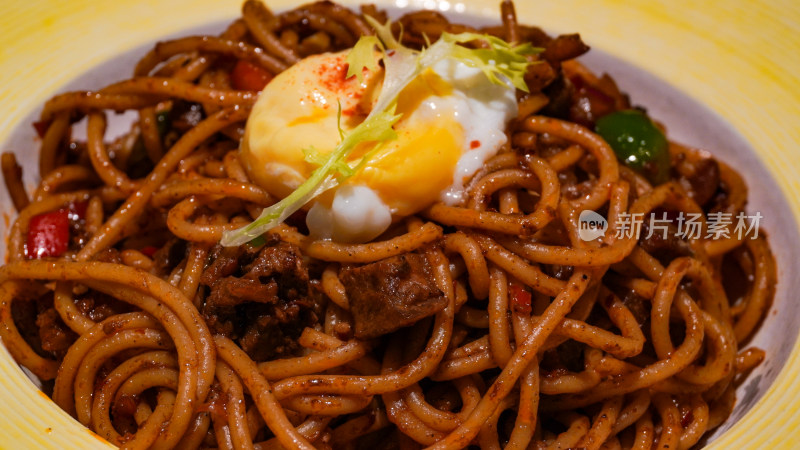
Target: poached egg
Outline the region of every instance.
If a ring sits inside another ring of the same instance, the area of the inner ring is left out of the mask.
[[[506,143],[505,125],[518,114],[515,90],[509,82],[503,85],[492,83],[480,70],[453,59],[444,59],[425,71],[402,90],[398,98],[396,113],[403,115],[395,127],[398,137],[383,144],[361,169],[337,187],[314,199],[307,214],[307,224],[312,237],[351,243],[366,242],[380,235],[395,221],[420,211],[438,201],[452,205],[463,204],[466,199],[464,185],[480,167]],[[309,56],[275,77],[261,93],[250,115],[241,149],[241,159],[252,180],[273,195],[282,199],[303,183],[317,166],[305,160],[304,149],[312,149],[323,154],[332,151],[340,141],[338,123],[346,134],[366,118],[378,97],[383,82],[383,69],[363,70],[363,78],[347,77],[347,51]],[[352,161],[361,158],[371,147],[366,145],[350,154]],[[341,122],[337,116],[341,106]]]

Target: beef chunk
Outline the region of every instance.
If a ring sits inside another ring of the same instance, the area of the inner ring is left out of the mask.
[[[448,302],[443,294],[436,286],[426,259],[418,254],[409,254],[389,258],[356,268],[343,270],[340,277],[348,296],[355,327],[355,336],[360,339],[371,339],[412,324],[443,309]]]
[[[673,166],[676,172],[680,175],[679,182],[693,200],[702,207],[706,205],[714,196],[717,192],[721,181],[719,166],[715,160],[710,158],[703,158],[692,161],[686,158],[677,158],[676,164]]]
[[[265,284],[260,283],[259,281],[245,278],[225,277],[216,282],[210,294],[206,300],[206,303],[212,306],[234,306],[243,302],[274,303],[280,300],[276,297],[277,291],[277,284],[273,281],[269,281]]]
[[[305,326],[312,326],[318,322],[320,300],[318,291],[310,288],[308,271],[298,247],[274,238],[260,249],[244,246],[233,248],[216,247],[212,251],[213,260],[201,277],[201,284],[209,288],[202,307],[201,311],[212,332],[224,335],[236,341],[247,354],[256,361],[263,361],[278,357],[290,356],[299,350],[297,339]]]
[[[575,58],[589,51],[589,47],[583,42],[578,34],[567,34],[558,36],[546,45],[542,56],[547,62],[555,63]]]
[[[37,316],[36,324],[39,328],[39,333],[42,349],[54,355],[59,359],[63,358],[71,344],[77,339],[77,335],[64,324],[57,312],[54,308],[48,308]]]
[[[177,239],[171,239],[165,243],[166,244],[154,253],[153,257],[155,274],[162,276],[169,274],[186,256],[187,247],[185,241],[175,238]]]

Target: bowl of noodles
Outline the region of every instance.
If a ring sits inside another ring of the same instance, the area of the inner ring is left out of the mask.
[[[7,419],[0,427],[12,447],[420,448],[636,447],[757,447],[798,438],[795,419],[781,416],[796,394],[798,324],[791,255],[800,250],[796,173],[796,93],[788,92],[794,43],[772,6],[751,6],[744,23],[744,6],[628,9],[617,5],[544,5],[485,2],[380,2],[376,5],[209,2],[205,7],[128,4],[24,7],[6,17],[10,46],[5,50],[3,146],[5,263],[0,270],[0,396]]]

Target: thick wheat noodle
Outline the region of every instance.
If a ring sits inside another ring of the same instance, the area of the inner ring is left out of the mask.
[[[206,438],[211,422],[210,415],[204,411],[200,413],[196,413],[189,428],[178,444],[178,448],[187,449],[200,447],[202,441]]]
[[[110,442],[116,441],[121,435],[114,427],[110,414],[115,395],[120,386],[135,373],[141,370],[158,367],[177,368],[179,363],[173,354],[167,351],[150,351],[132,357],[116,367],[110,374],[105,377],[96,392],[93,401],[91,414],[93,430]]]
[[[660,358],[664,358],[674,351],[669,334],[669,325],[670,309],[676,292],[683,277],[690,273],[697,279],[701,270],[699,263],[694,259],[685,257],[673,260],[667,268],[659,271],[663,274],[658,281],[655,295],[652,300],[651,319],[651,331],[654,349]],[[707,294],[708,290],[706,288],[703,293]]]
[[[150,328],[135,328],[122,330],[116,333],[107,336],[97,342],[81,359],[81,363],[75,374],[74,381],[74,395],[76,416],[79,421],[85,425],[89,425],[91,421],[92,406],[91,401],[95,383],[95,378],[101,365],[114,355],[125,350],[133,349],[168,350],[175,348],[165,332]]]
[[[347,311],[350,309],[349,302],[344,285],[341,282],[338,275],[338,266],[335,264],[328,264],[321,276],[321,286],[323,291],[328,297],[333,302],[341,308]]]
[[[535,265],[511,252],[489,237],[476,233],[466,233],[480,244],[487,259],[521,282],[535,290],[551,296],[557,295],[565,286],[565,282],[549,276],[542,272],[538,265]]]
[[[564,289],[547,309],[541,318],[533,328],[525,341],[518,346],[508,363],[482,399],[464,423],[442,440],[436,443],[432,448],[460,448],[466,446],[472,438],[476,436],[479,425],[489,417],[497,406],[497,402],[503,399],[510,391],[521,373],[536,354],[536,349],[541,346],[552,331],[568,312],[586,288],[592,273],[579,269],[572,276]]]
[[[247,422],[247,426],[249,430],[251,436],[257,435],[261,429],[265,427],[265,423],[258,410],[255,405],[252,405],[247,408],[246,418]]]
[[[313,442],[320,438],[323,432],[333,418],[318,416],[311,416],[297,426],[297,432],[309,441]],[[254,447],[258,450],[280,450],[286,447],[281,446],[277,438],[273,438],[269,440],[261,443],[254,444]]]
[[[448,411],[441,410],[428,403],[421,388],[418,383],[416,383],[400,391],[399,398],[404,402],[404,406],[425,425],[437,431],[446,432],[455,428],[461,421],[458,414]]]
[[[331,445],[335,448],[366,434],[387,427],[389,423],[383,410],[379,408],[371,409],[366,413],[350,420],[338,426],[332,430]]]
[[[106,87],[101,91],[102,94],[123,95],[143,95],[174,98],[213,105],[217,107],[249,107],[254,105],[258,93],[226,89],[217,89],[204,87],[188,82],[166,77],[138,77],[113,84]]]
[[[230,429],[231,439],[235,448],[240,449],[253,449],[253,441],[246,423],[246,414],[244,393],[241,382],[231,368],[225,362],[217,361],[215,374],[220,385],[228,400],[225,409],[228,413],[226,418]]]
[[[580,161],[584,157],[585,153],[584,149],[580,146],[574,144],[561,151],[547,158],[547,161],[556,172],[561,172],[574,165]]]
[[[305,328],[297,342],[302,346],[322,352],[335,349],[345,344],[345,342],[340,340],[335,337],[316,330],[312,328]],[[350,362],[347,365],[362,374],[376,374],[380,372],[380,364],[368,355],[361,358]]]
[[[491,353],[487,348],[467,356],[459,357],[453,357],[445,359],[440,363],[435,372],[428,376],[435,381],[442,381],[451,380],[478,373],[485,370],[496,368],[497,364],[492,357]]]
[[[606,201],[611,184],[617,181],[619,177],[618,165],[615,154],[604,140],[584,127],[577,124],[542,116],[533,116],[528,118],[523,122],[523,126],[526,130],[537,133],[548,133],[579,145],[590,152],[597,160],[599,171],[599,176],[591,193],[581,199],[573,200],[574,209],[580,210],[589,209],[596,210]]]
[[[195,51],[223,54],[250,61],[257,64],[273,73],[279,73],[287,68],[286,64],[266,53],[262,49],[240,41],[235,41],[223,38],[210,36],[191,36],[157,43],[153,50],[140,60],[134,71],[134,75],[138,77],[146,76],[161,62],[177,54]]]
[[[233,442],[231,436],[230,428],[227,422],[220,420],[212,421],[213,435],[216,441],[217,448],[221,450],[235,450],[233,446]]]
[[[501,190],[513,187],[522,188],[538,191],[542,189],[542,185],[538,179],[532,174],[521,169],[514,168],[495,171],[480,178],[470,190],[470,195],[469,208],[481,211],[485,211],[493,194]],[[551,173],[555,178],[555,170]],[[559,188],[556,184],[554,191]]]
[[[620,411],[616,421],[612,430],[612,435],[615,435],[637,422],[649,409],[651,402],[651,396],[647,389],[642,389],[631,394],[632,397],[627,405]]]
[[[141,135],[144,146],[149,159],[155,164],[160,160],[163,155],[164,151],[162,140],[158,128],[156,113],[154,107],[149,107],[139,110],[139,122],[141,129]]]
[[[56,168],[59,162],[62,144],[69,129],[70,122],[69,113],[63,112],[48,118],[50,123],[42,139],[39,157],[39,174],[42,178],[47,175]]]
[[[182,61],[181,57],[174,58],[163,65],[154,75],[158,77],[169,77],[184,81],[193,81],[209,68],[214,59],[206,56],[184,56]],[[149,158],[155,164],[160,160],[165,151],[162,139],[158,127],[155,107],[147,107],[139,110],[139,120],[143,142]],[[236,20],[222,35],[228,38],[240,38],[243,33],[232,36],[231,30],[235,28]]]
[[[679,412],[672,399],[668,394],[657,393],[653,396],[652,400],[661,419],[661,432],[658,438],[657,449],[678,449],[682,428],[680,423],[681,419]]]
[[[203,350],[203,344],[194,343],[202,338],[197,336],[197,331],[190,327],[186,327],[171,313],[160,308],[159,302],[151,297],[115,286],[106,282],[93,281],[84,281],[89,287],[115,296],[122,300],[137,306],[150,313],[159,320],[175,343],[175,347],[180,349],[178,353],[178,359],[183,369],[179,375],[179,387],[176,402],[179,406],[162,434],[158,436],[157,446],[170,447],[182,436],[189,424],[192,401],[203,401],[207,394],[212,377],[207,373],[198,372],[195,368],[209,362],[198,353]],[[76,380],[76,404],[79,404],[78,384]],[[85,394],[79,398],[92,398]]]
[[[508,284],[505,273],[493,266],[490,271],[489,299],[487,307],[489,318],[489,349],[493,359],[498,367],[504,367],[510,358],[513,352],[511,345],[511,333],[510,324],[507,318],[509,313]]]
[[[756,348],[749,348],[739,353],[736,359],[736,369],[737,373],[745,373],[757,366],[765,359],[765,353],[763,350]]]
[[[271,25],[276,22],[275,18],[263,3],[259,1],[250,0],[245,2],[242,8],[242,16],[250,32],[258,43],[267,51],[290,65],[292,65],[301,59],[294,50],[283,45],[280,40],[274,33]]]
[[[341,43],[345,46],[351,46],[355,44],[356,39],[344,25],[335,21],[329,21],[326,17],[319,13],[303,9],[301,10],[296,10],[280,15],[282,25],[293,25],[301,23],[306,24],[311,28],[321,31],[331,36],[333,40]]]
[[[141,213],[153,194],[162,184],[182,159],[209,137],[227,125],[246,119],[248,111],[241,108],[234,108],[221,111],[209,117],[186,133],[166,154],[140,187],[105,223],[102,228],[81,250],[76,257],[80,260],[88,259],[103,249],[113,245],[117,240],[125,223],[129,222]]]
[[[104,138],[106,127],[106,120],[105,113],[101,112],[94,112],[88,115],[87,136],[87,146],[89,155],[96,174],[107,185],[116,187],[128,195],[138,188],[138,183],[131,181],[123,171],[115,167],[109,156],[104,143]]]
[[[258,364],[259,369],[267,380],[278,380],[288,377],[324,372],[326,370],[345,365],[366,355],[368,350],[367,344],[357,341],[350,341],[334,349],[312,353],[308,355],[265,362]]]
[[[553,336],[563,336],[602,350],[619,358],[627,358],[639,354],[644,346],[645,338],[635,319],[632,314],[619,299],[614,298],[609,305],[603,304],[604,308],[616,327],[622,331],[620,336],[608,330],[587,324],[583,321],[565,318],[556,330],[554,330]]]
[[[138,302],[137,306],[141,307],[156,317],[164,317],[162,322],[175,340],[187,332],[187,337],[176,340],[184,344],[178,346],[178,353],[183,369],[181,375],[187,381],[181,385],[186,389],[179,392],[179,400],[190,405],[196,394],[199,399],[205,399],[214,371],[205,371],[209,366],[213,367],[214,355],[210,334],[202,319],[189,302],[176,289],[157,277],[131,269],[107,263],[74,263],[64,262],[57,264],[40,261],[28,261],[21,263],[10,264],[0,269],[0,280],[4,281],[11,277],[33,279],[41,279],[45,277],[66,280],[81,280],[86,283],[104,290],[111,283],[126,285],[146,295],[142,296],[127,295],[127,291],[118,288],[110,290],[129,302]],[[173,418],[169,426],[170,432],[159,435],[159,443],[163,436],[169,443],[178,440],[188,425],[188,415],[185,421]],[[53,396],[57,403],[71,411],[58,401],[66,398],[57,394],[61,390],[71,391],[57,379]],[[62,366],[62,372],[70,353],[77,346],[72,346]],[[167,306],[166,310],[158,310],[159,304]],[[156,302],[150,295],[161,300]],[[170,308],[175,316],[171,316]]]
[[[585,352],[584,361],[584,370],[577,373],[572,373],[560,374],[556,376],[542,378],[539,389],[542,393],[547,395],[570,394],[584,392],[596,386],[600,383],[602,376],[597,369],[601,355],[598,350],[591,348]]]
[[[195,242],[191,244],[188,254],[186,264],[178,287],[186,298],[194,301],[197,292],[207,256],[210,249],[209,245]]]
[[[81,312],[76,305],[72,293],[73,287],[73,283],[67,282],[58,282],[54,291],[54,307],[66,325],[78,335],[82,335],[97,324]]]
[[[33,201],[36,202],[40,201],[46,197],[54,194],[63,186],[73,183],[79,183],[89,185],[96,185],[100,180],[95,172],[89,168],[77,165],[65,165],[52,170],[48,175],[43,177],[39,185],[33,195]]]
[[[681,435],[679,448],[684,449],[688,449],[696,444],[707,430],[709,415],[709,406],[701,396],[691,395],[688,401],[692,419],[688,426],[685,427]]]
[[[475,440],[481,449],[496,450],[501,450],[500,439],[498,433],[498,422],[502,413],[514,405],[514,399],[507,397],[500,401],[500,403],[488,420],[482,424]]]
[[[504,214],[518,214],[522,212],[519,205],[519,198],[515,189],[511,188],[503,188],[498,191],[498,200],[500,212]]]
[[[198,178],[168,184],[162,189],[154,193],[151,199],[151,205],[158,207],[163,207],[193,195],[223,196],[227,198],[231,197],[238,198],[262,206],[268,206],[274,203],[274,199],[261,188],[250,183],[240,182],[229,179],[205,178]]]
[[[537,203],[535,211],[525,216],[509,216],[499,213],[449,206],[437,203],[425,210],[424,214],[434,220],[448,225],[478,228],[514,235],[528,235],[543,227],[553,219],[560,195],[560,186],[556,172],[552,170],[546,162],[538,158],[531,156],[526,159],[526,164],[536,177],[541,187],[540,199]],[[526,187],[524,181],[527,177],[516,179],[517,183]],[[489,173],[488,177],[494,176]]]
[[[752,284],[743,301],[745,306],[743,311],[737,318],[733,326],[734,333],[737,341],[741,342],[747,339],[752,333],[770,305],[770,300],[774,292],[774,287],[776,279],[774,261],[769,247],[764,239],[747,239],[745,243],[747,250],[752,254],[754,265]]]
[[[74,393],[75,376],[85,355],[91,350],[94,345],[106,337],[106,329],[117,332],[128,329],[158,328],[158,322],[150,316],[144,313],[128,313],[112,316],[99,323],[83,334],[70,348],[64,358],[55,381],[52,397],[54,402],[67,412],[74,416],[76,412]]]
[[[123,94],[109,94],[100,92],[84,91],[77,91],[58,95],[47,101],[44,106],[41,115],[41,121],[48,121],[53,120],[58,115],[72,111],[77,111],[85,113],[98,110],[110,110],[119,111],[137,109],[155,105],[160,100],[156,97],[139,95]]]
[[[591,421],[585,416],[571,411],[556,415],[554,418],[568,429],[556,436],[546,448],[549,450],[556,449],[572,448],[576,446],[579,440],[587,433],[591,426]]]
[[[138,250],[130,249],[120,251],[119,256],[123,265],[133,267],[148,272],[152,270],[154,266],[154,261],[149,257]]]
[[[22,168],[18,165],[15,154],[10,152],[3,152],[0,160],[0,164],[7,191],[17,212],[25,208],[30,202],[22,178]]]
[[[674,303],[686,324],[686,335],[682,344],[667,358],[648,365],[638,370],[623,374],[611,381],[606,379],[593,388],[583,393],[562,398],[558,402],[557,409],[573,408],[593,403],[601,399],[614,395],[624,394],[653,385],[674,375],[690,365],[701,349],[704,334],[704,330],[699,308],[689,296],[679,292]]]
[[[649,410],[635,423],[635,439],[632,448],[638,450],[646,450],[650,449],[655,438],[655,429],[652,420],[652,415]]]
[[[501,4],[500,8],[501,10],[501,17],[506,33],[505,40],[511,43],[518,43],[520,42],[518,25],[515,10],[513,4],[510,0],[504,0]]]
[[[433,223],[429,222],[419,228],[402,235],[383,241],[377,241],[365,244],[344,244],[331,241],[310,239],[285,225],[279,225],[269,231],[280,236],[284,239],[299,246],[307,256],[324,261],[332,261],[346,263],[367,263],[413,251],[433,242],[442,237],[442,228]]]
[[[540,391],[539,361],[538,357],[533,359],[520,377],[520,390],[517,411],[513,429],[506,445],[509,450],[518,450],[527,449],[536,432]],[[529,314],[523,314],[512,308],[512,324],[514,331],[514,338],[516,343],[522,343],[530,332],[531,326]]]
[[[600,447],[612,433],[613,426],[616,421],[623,404],[623,396],[613,396],[604,402],[600,410],[595,416],[594,422],[588,432],[576,446],[594,450],[599,449]]]
[[[268,382],[260,373],[256,365],[241,349],[228,339],[218,335],[214,337],[215,344],[223,361],[227,363],[241,379],[256,404],[264,419],[266,424],[284,446],[290,448],[304,448],[310,450],[314,447],[297,431],[287,419],[283,409],[275,398]]]
[[[306,415],[316,415],[337,417],[359,412],[369,405],[372,400],[372,396],[349,396],[327,395],[299,395],[285,398],[280,398],[276,397],[285,408]]]
[[[503,245],[525,257],[527,260],[552,264],[566,265],[601,266],[619,262],[634,251],[636,246],[636,239],[632,236],[627,235],[602,249],[564,247],[543,245],[533,242],[520,242],[506,238],[500,240]],[[646,195],[637,199],[630,207],[630,214],[646,214],[663,204],[677,207],[681,210],[691,212],[703,212],[688,197],[677,184],[670,182],[659,186]]]
[[[204,203],[198,196],[192,195],[178,202],[178,204],[169,209],[167,220],[167,226],[174,235],[180,238],[208,244],[214,244],[222,238],[224,231],[233,230],[247,224],[248,220],[237,221],[233,219],[229,222],[214,224],[208,224],[196,222],[191,222],[190,219],[198,210],[204,206]]]
[[[667,329],[669,312],[669,305],[681,278],[688,274],[696,280],[695,284],[704,296],[712,295],[710,274],[695,259],[680,258],[674,260],[666,270],[657,263],[652,263],[662,274],[653,301],[651,316],[651,329],[653,345],[660,357],[665,358],[674,351]],[[706,333],[712,345],[713,351],[702,367],[690,366],[677,377],[693,384],[712,384],[727,376],[734,368],[737,349],[736,340],[730,327],[722,326],[719,320],[707,312],[716,310],[704,301],[704,309],[701,313]],[[728,321],[726,311],[720,311],[723,320]],[[727,305],[727,300],[721,303]]]
[[[444,247],[446,252],[457,252],[463,259],[469,274],[468,278],[471,291],[474,298],[481,299],[487,298],[489,290],[489,273],[486,262],[479,244],[473,239],[461,232],[457,232],[446,234],[444,242]]]
[[[443,437],[444,433],[431,428],[412,412],[406,404],[400,392],[395,390],[391,390],[381,394],[386,410],[388,420],[393,423],[405,434],[409,436],[416,441],[425,445],[430,445]],[[400,363],[401,349],[398,341],[396,338],[389,346],[384,353],[382,372],[387,373],[392,371],[396,371]]]
[[[325,16],[343,25],[355,36],[373,35],[374,31],[360,15],[356,14],[348,8],[338,4],[330,2],[320,2],[307,5],[306,7],[309,11],[313,11]]]
[[[17,300],[30,301],[29,295],[42,294],[41,287],[19,280],[3,280],[0,284],[0,338],[9,352],[15,360],[22,364],[38,377],[43,380],[50,380],[55,378],[59,365],[56,361],[39,356],[21,336],[14,322],[12,314],[12,301]]]
[[[401,391],[401,395],[406,407],[427,426],[438,431],[450,431],[463,421],[477,404],[480,399],[480,395],[473,383],[470,382],[468,377],[464,377],[453,380],[462,402],[460,411],[456,413],[441,410],[433,406],[427,402],[422,391],[416,383]]]
[[[132,439],[121,446],[122,449],[142,449],[151,448],[162,432],[163,424],[168,421],[170,416],[175,408],[174,404],[175,396],[170,391],[160,390],[157,396],[157,406],[153,412],[139,428],[137,432]]]

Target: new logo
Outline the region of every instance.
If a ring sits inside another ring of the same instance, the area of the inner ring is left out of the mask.
[[[592,241],[604,236],[608,228],[608,222],[602,215],[590,210],[585,210],[580,213],[579,220],[579,228],[578,233],[581,240],[586,241]]]

